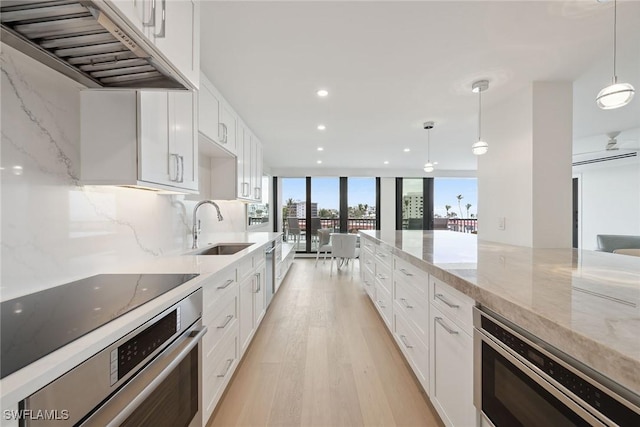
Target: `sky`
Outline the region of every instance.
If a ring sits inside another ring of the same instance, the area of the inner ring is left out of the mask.
[[[435,201],[434,213],[445,216],[446,212],[445,205],[451,205],[453,211],[460,215],[456,196],[461,193],[463,197],[461,204],[463,217],[467,217],[465,205],[471,203],[470,213],[477,214],[477,178],[436,178],[434,183]],[[339,178],[327,177],[318,177],[311,180],[312,201],[318,203],[318,208],[333,209],[339,209]],[[360,203],[375,206],[375,178],[348,178],[348,205],[353,206]],[[304,201],[306,197],[306,178],[284,178],[282,185],[283,204],[290,198],[299,201]],[[422,192],[422,179],[405,179],[403,182],[404,192]]]

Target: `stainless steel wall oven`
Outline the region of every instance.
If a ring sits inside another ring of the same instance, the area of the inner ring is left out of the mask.
[[[200,409],[201,405],[201,351],[199,343],[207,328],[201,325],[202,291],[198,290],[166,310],[21,402],[20,408],[26,416],[21,421],[21,426],[148,426],[197,427],[201,425]],[[54,420],[31,416],[44,413],[66,414]]]
[[[482,413],[482,424],[498,427],[533,426],[640,426],[640,397],[634,393],[600,374],[489,310],[475,307],[474,312],[474,404]]]

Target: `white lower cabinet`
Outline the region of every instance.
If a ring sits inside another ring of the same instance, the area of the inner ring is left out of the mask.
[[[431,275],[404,257],[394,254],[394,250],[371,240],[365,235],[362,239],[361,277],[363,286],[386,325],[392,333],[397,344],[431,401],[446,426],[455,427],[478,427],[478,413],[473,404],[473,346],[471,313],[474,302],[471,298]]]
[[[202,323],[209,328],[202,341],[202,426],[206,425],[220,399],[242,356],[254,335],[266,312],[266,267],[264,254],[261,249],[244,257],[207,280],[203,285],[203,304]]]
[[[476,412],[473,402],[473,338],[469,333],[442,313],[439,309],[432,305],[430,309],[431,341],[431,362],[430,399],[446,426],[465,427],[473,427],[477,425]]]
[[[240,357],[239,352],[238,335],[237,328],[235,333],[227,334],[215,352],[214,357],[203,361],[203,383],[202,388],[203,392],[203,421],[202,425],[206,425],[209,418],[213,412],[223,392],[232,376],[234,371],[238,364]],[[205,367],[205,361],[208,365]]]
[[[401,313],[394,313],[394,319],[395,331],[394,335],[398,344],[421,384],[425,390],[429,390],[429,355],[428,346],[420,340],[418,336]]]

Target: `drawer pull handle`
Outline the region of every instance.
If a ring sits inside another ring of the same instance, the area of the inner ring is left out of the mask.
[[[226,376],[230,369],[233,363],[234,359],[227,359],[227,365],[225,370],[224,373],[220,374],[217,375],[218,378],[222,378]]]
[[[451,302],[446,299],[443,294],[435,294],[435,297],[443,302],[448,306],[451,308],[459,308],[459,305]]]
[[[404,346],[409,349],[413,348],[413,346],[408,343],[405,335],[400,335],[400,338]]]
[[[383,302],[379,300],[378,301],[378,305],[381,307],[379,308],[386,309],[386,307],[387,306],[383,305]]]
[[[413,274],[408,272],[404,269],[401,269],[399,270],[407,276],[413,276]]]
[[[459,333],[458,331],[452,329],[446,325],[441,317],[436,317],[435,320],[438,323],[450,334],[455,335]]]
[[[407,300],[405,298],[401,298],[401,300],[404,304],[405,308],[412,309],[413,307],[412,305],[408,304]]]
[[[221,325],[216,328],[221,329],[227,328],[225,327],[230,323],[234,316],[232,315],[227,315],[226,317],[226,321]]]
[[[216,289],[225,289],[233,283],[235,281],[232,279],[230,279],[226,281],[224,285],[216,287],[218,288]]]

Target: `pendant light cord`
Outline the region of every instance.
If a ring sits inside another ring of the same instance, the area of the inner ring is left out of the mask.
[[[614,21],[613,54],[613,70],[614,84],[617,83],[616,62],[616,53],[617,31],[617,0],[614,0]]]
[[[479,89],[478,94],[479,92],[479,101],[478,120],[478,141],[481,141],[481,97],[482,89]]]
[[[430,163],[430,135],[431,129],[428,129],[427,138],[427,142],[428,158],[427,163]]]

